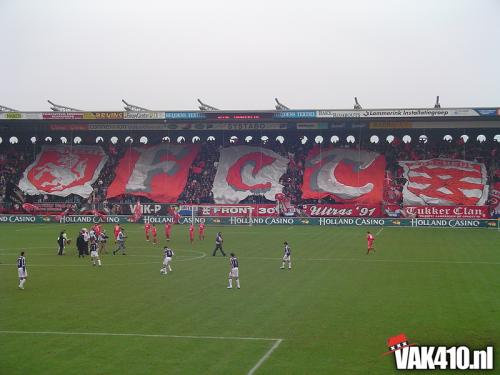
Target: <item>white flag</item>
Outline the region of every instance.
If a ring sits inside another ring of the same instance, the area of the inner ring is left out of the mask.
[[[45,145],[37,156],[36,160],[24,171],[23,176],[18,185],[23,192],[30,195],[36,195],[45,194],[65,197],[71,194],[75,194],[87,198],[92,193],[93,189],[91,185],[95,182],[99,175],[108,158],[100,146],[73,146],[61,145],[55,146]]]
[[[258,147],[250,146],[235,146],[221,149],[219,163],[212,190],[215,203],[220,204],[233,204],[238,203],[247,197],[253,195],[263,195],[266,199],[274,201],[276,194],[282,192],[283,187],[279,182],[280,177],[286,172],[289,160],[270,150]]]
[[[411,206],[418,205],[463,205],[467,206],[480,205],[484,205],[487,199],[488,195],[487,175],[485,165],[481,163],[460,160],[440,158],[435,159],[414,161],[400,161],[399,164],[404,168],[404,177],[407,181],[404,186],[403,191],[403,204]]]

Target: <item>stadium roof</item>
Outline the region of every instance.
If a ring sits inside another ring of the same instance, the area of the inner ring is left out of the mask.
[[[0,112],[0,120],[104,120],[108,121],[123,120],[231,120],[240,120],[244,121],[300,119],[311,120],[334,120],[338,119],[349,120],[376,119],[418,119],[441,118],[467,118],[471,119],[488,118],[492,119],[500,117],[500,106],[497,108],[493,107],[487,108],[393,108],[371,109],[314,109],[292,110],[271,110],[255,111],[251,110],[231,111],[216,110],[202,111],[194,111],[190,110],[184,111],[64,111],[42,112],[18,111],[8,111]]]

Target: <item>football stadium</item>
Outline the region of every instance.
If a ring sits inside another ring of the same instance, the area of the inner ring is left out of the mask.
[[[500,108],[424,108],[292,110],[277,102],[276,110],[252,111],[222,111],[202,103],[199,111],[151,111],[125,103],[125,111],[80,111],[54,104],[51,112],[22,112],[3,107],[0,113],[0,298],[0,373],[8,375],[43,374],[392,374],[400,368],[424,369],[423,349],[442,348],[440,356],[426,353],[440,373],[497,369],[500,344],[500,161]]]

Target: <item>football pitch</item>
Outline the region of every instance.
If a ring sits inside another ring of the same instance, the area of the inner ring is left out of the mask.
[[[101,257],[104,266],[92,267],[89,257],[78,259],[74,239],[81,225],[35,224],[3,224],[0,229],[0,375],[75,374],[95,375],[182,374],[246,375],[251,374],[395,374],[394,355],[386,355],[388,338],[404,332],[412,342],[424,345],[466,345],[472,348],[495,347],[495,370],[500,366],[500,231],[485,229],[460,229],[274,226],[207,227],[206,240],[189,244],[187,226],[174,226],[171,247],[175,252],[171,273],[161,276],[162,248],[145,241],[143,225],[127,224],[127,255],[110,255],[115,241],[108,243],[108,254]],[[225,253],[234,252],[239,257],[241,289],[226,289],[230,261],[220,255],[212,256],[215,233],[223,231]],[[29,277],[23,290],[18,289],[16,259],[21,249],[25,249]],[[56,238],[63,227],[73,241],[65,256],[56,256]],[[293,270],[280,270],[284,240],[289,241],[292,251]],[[376,235],[376,253],[366,255],[366,230]],[[159,232],[160,245],[165,244],[162,228]],[[113,225],[103,225],[109,235]]]

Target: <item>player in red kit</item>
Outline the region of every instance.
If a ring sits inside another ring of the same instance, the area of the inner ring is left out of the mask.
[[[169,241],[170,241],[171,233],[171,223],[167,222],[165,225],[165,232],[166,240]]]
[[[95,233],[96,237],[100,237],[98,236],[102,233],[102,229],[100,224],[95,224],[93,227],[93,229]]]
[[[199,226],[199,240],[204,240],[205,238],[205,233],[204,235],[205,229],[205,225],[204,223],[200,223]]]
[[[114,228],[114,230],[115,244],[117,241],[118,235],[121,229],[120,228],[119,224],[116,224]]]
[[[179,224],[179,223],[181,216],[175,208],[173,208],[172,211],[172,215],[174,220],[174,224]]]
[[[150,240],[149,237],[151,229],[151,225],[150,223],[146,223],[144,227],[145,231],[146,241],[149,241]]]
[[[374,246],[373,248],[373,243],[375,239],[375,238],[368,230],[367,235],[367,254],[366,252],[367,256],[370,252],[371,251],[375,251]]]
[[[192,244],[194,240],[194,229],[195,229],[193,224],[190,224],[189,231],[189,236],[191,245]]]
[[[158,242],[157,237],[157,229],[155,224],[153,224],[151,230],[152,235],[153,239],[153,244],[155,244],[155,246]]]

